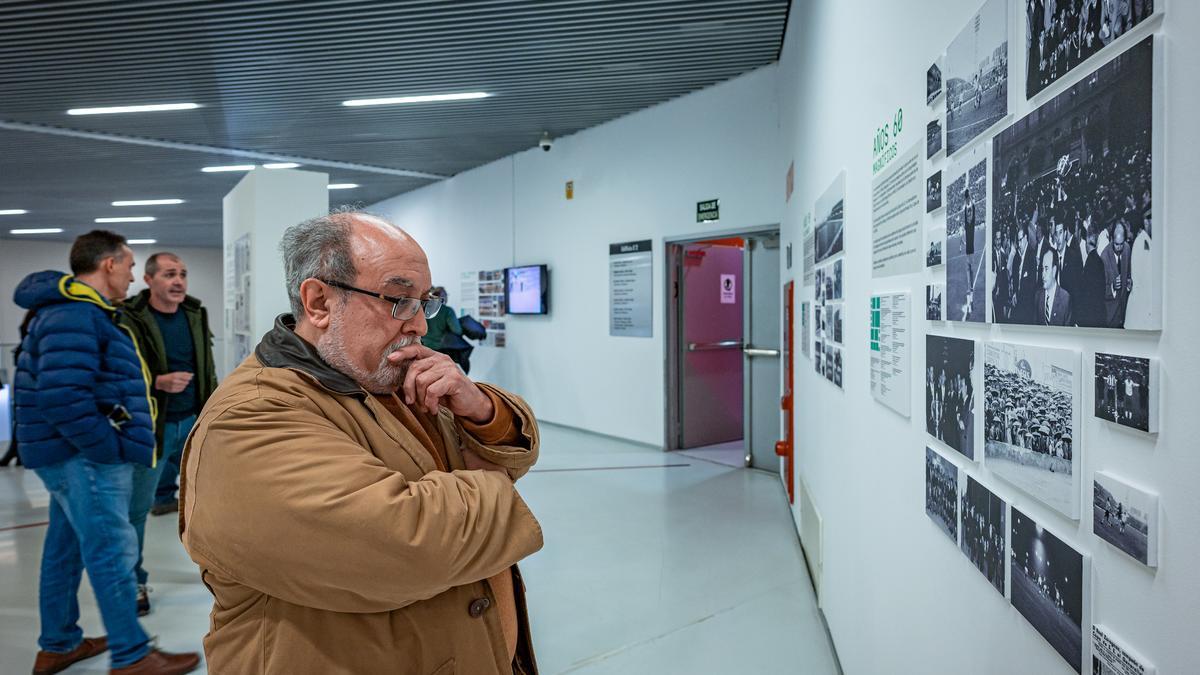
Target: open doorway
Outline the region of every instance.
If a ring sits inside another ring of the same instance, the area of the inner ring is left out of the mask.
[[[717,463],[776,471],[780,463],[774,449],[780,433],[780,397],[781,393],[779,235],[776,227],[741,232],[716,234],[666,242],[667,269],[666,414],[666,449]]]

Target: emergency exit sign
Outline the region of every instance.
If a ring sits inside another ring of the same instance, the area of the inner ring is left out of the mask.
[[[715,221],[719,220],[719,199],[713,199],[711,200],[701,201],[697,203],[697,209],[696,218],[698,223]]]

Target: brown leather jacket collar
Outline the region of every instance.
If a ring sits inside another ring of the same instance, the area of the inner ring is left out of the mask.
[[[329,366],[319,355],[315,347],[295,333],[296,319],[290,314],[281,314],[276,319],[273,329],[266,334],[256,348],[255,353],[258,359],[264,366],[297,370],[316,380],[318,384],[336,394],[366,396],[366,392],[351,378]]]

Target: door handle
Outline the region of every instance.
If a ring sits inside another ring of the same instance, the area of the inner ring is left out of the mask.
[[[769,357],[780,357],[780,350],[776,349],[757,348],[750,346],[743,347],[744,354],[749,357],[758,357],[762,356]]]
[[[688,343],[688,351],[704,351],[728,349],[743,349],[744,345],[741,341],[735,340],[728,340],[724,341],[703,343]]]

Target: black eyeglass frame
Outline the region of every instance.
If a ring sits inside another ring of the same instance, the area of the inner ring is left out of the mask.
[[[390,296],[380,293],[359,288],[336,281],[324,279],[317,279],[321,282],[333,287],[362,294],[392,303],[391,318],[404,321],[411,319],[417,315],[418,311],[422,310],[426,319],[431,319],[435,317],[443,305],[442,299],[436,295],[423,299],[418,297]],[[402,303],[407,307],[413,307],[408,312],[408,316],[400,317],[400,308]]]

